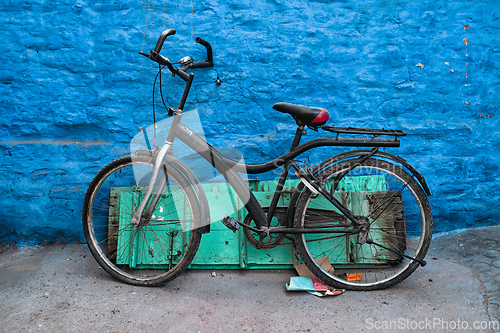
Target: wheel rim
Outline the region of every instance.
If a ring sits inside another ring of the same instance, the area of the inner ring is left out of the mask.
[[[104,268],[127,279],[144,282],[149,281],[166,279],[177,269],[184,258],[191,239],[194,220],[193,216],[193,208],[182,186],[170,175],[162,197],[159,201],[151,219],[145,224],[138,226],[132,226],[129,222],[144,194],[151,176],[152,166],[148,163],[135,161],[123,164],[109,171],[102,177],[92,193],[88,213],[88,230],[91,243],[97,254],[96,259],[101,260]]]
[[[334,196],[348,206],[358,218],[362,217],[370,219],[369,238],[376,239],[380,242],[385,241],[385,245],[414,257],[418,255],[420,260],[423,256],[421,252],[427,234],[425,228],[426,219],[424,207],[414,187],[414,181],[400,169],[388,170],[387,166],[394,166],[379,160],[374,160],[380,162],[359,166],[349,172],[338,186]],[[325,277],[337,284],[359,288],[367,288],[386,284],[409,271],[408,276],[418,263],[372,244],[357,245],[357,235],[304,234],[300,236],[308,257],[316,259],[312,263]],[[321,206],[310,193],[306,204],[309,209],[304,209],[301,218],[303,228],[311,227],[311,221],[317,226],[321,221],[318,212]],[[401,231],[401,222],[394,216],[394,225],[400,224],[395,230],[383,229],[391,222],[387,217],[397,214],[402,208],[403,228]],[[327,189],[331,190],[331,184],[336,175],[341,174],[347,167],[336,168],[335,172],[325,179]],[[393,195],[399,190],[402,204],[393,204],[399,197]],[[326,209],[333,207],[329,201]],[[340,223],[350,223],[345,218]],[[334,271],[330,270],[328,264],[332,264]],[[372,203],[367,200],[371,196]],[[366,210],[367,205],[370,209]]]

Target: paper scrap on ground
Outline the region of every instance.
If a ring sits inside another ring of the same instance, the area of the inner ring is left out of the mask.
[[[309,270],[304,264],[300,264],[295,266],[296,271],[301,276],[297,277],[291,277],[290,282],[286,287],[288,291],[306,291],[314,295],[319,297],[328,296],[334,296],[339,295],[345,292],[343,289],[339,290],[326,285]],[[327,257],[317,259],[317,261],[325,271],[333,274],[334,270],[329,261]]]
[[[290,277],[290,283],[285,285],[288,291],[306,291],[314,295],[321,297],[330,295],[334,296],[339,295],[345,292],[345,290],[341,290],[335,289],[326,285],[318,278],[313,276],[311,277],[302,277]]]

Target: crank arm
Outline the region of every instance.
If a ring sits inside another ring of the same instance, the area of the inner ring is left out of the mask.
[[[397,254],[402,256],[408,259],[415,261],[421,265],[423,268],[426,264],[426,261],[424,260],[418,260],[399,251],[394,250],[387,247],[383,245],[379,244],[368,238],[366,241],[367,244],[373,244],[382,248],[390,251]]]
[[[249,225],[239,221],[235,219],[233,220],[241,226],[245,228],[247,228],[255,232],[259,233],[259,234],[263,232],[263,231],[253,227]]]

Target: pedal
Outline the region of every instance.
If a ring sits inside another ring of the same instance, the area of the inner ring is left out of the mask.
[[[239,229],[239,225],[236,219],[227,215],[226,216],[222,218],[221,222],[228,228],[234,232],[235,232]]]

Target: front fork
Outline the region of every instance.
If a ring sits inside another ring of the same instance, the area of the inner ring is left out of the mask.
[[[167,175],[163,161],[168,151],[172,147],[172,143],[166,142],[164,146],[160,150],[156,156],[151,180],[147,190],[137,210],[131,220],[131,225],[137,226],[149,220],[153,213],[157,203],[159,200],[166,184],[167,179]],[[153,198],[147,210],[145,211],[147,205],[152,195],[162,167],[165,175],[160,181],[159,185]]]

